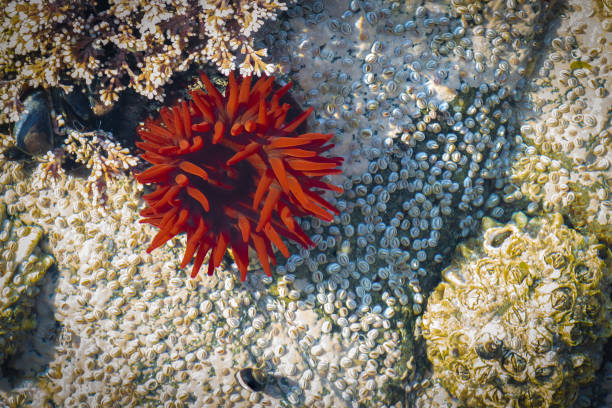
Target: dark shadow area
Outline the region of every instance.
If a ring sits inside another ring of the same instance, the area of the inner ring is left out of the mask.
[[[34,380],[44,374],[48,370],[49,364],[55,356],[61,325],[55,318],[55,311],[54,302],[59,274],[58,266],[52,265],[37,286],[40,290],[35,299],[35,304],[32,312],[36,317],[36,327],[21,338],[21,345],[15,354],[8,358],[0,368],[0,390],[7,392],[19,387],[24,381]]]
[[[286,377],[278,375],[270,375],[266,387],[261,392],[266,395],[271,396],[269,397],[280,399],[285,398],[292,388],[297,387],[297,382],[293,381]]]

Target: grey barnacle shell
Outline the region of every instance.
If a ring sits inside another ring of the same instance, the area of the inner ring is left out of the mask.
[[[479,339],[475,347],[475,350],[479,357],[484,360],[488,360],[497,359],[501,357],[503,353],[503,341],[488,333],[484,333]]]
[[[518,377],[524,377],[524,372],[526,368],[527,362],[525,358],[520,355],[516,352],[509,350],[504,353],[502,360],[502,366],[504,370],[511,374],[514,378],[518,380],[517,376]]]
[[[566,311],[571,309],[573,305],[574,296],[574,292],[571,287],[565,286],[554,288],[550,293],[549,298],[550,307],[557,311]]]
[[[537,327],[533,328],[527,333],[527,337],[529,340],[528,346],[531,348],[533,354],[544,354],[548,352],[552,349],[553,345],[553,334],[547,328],[542,326]]]

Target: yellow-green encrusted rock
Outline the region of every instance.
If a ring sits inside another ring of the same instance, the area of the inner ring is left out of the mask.
[[[39,245],[43,232],[40,227],[32,225],[25,225],[18,219],[7,217],[5,204],[0,203],[0,366],[6,358],[15,352],[24,334],[36,326],[36,319],[33,313],[34,299],[39,290],[36,285],[53,263],[53,257],[42,252]]]
[[[483,220],[484,237],[459,246],[459,256],[452,265],[443,271],[443,280],[431,295],[422,322],[422,330],[427,343],[427,355],[433,365],[435,375],[450,393],[472,407],[569,407],[576,398],[579,386],[590,381],[601,362],[603,341],[612,334],[612,303],[607,290],[612,273],[610,251],[593,237],[587,237],[565,226],[561,215],[557,214],[529,220],[523,213],[516,213],[511,223],[502,226],[489,219]]]

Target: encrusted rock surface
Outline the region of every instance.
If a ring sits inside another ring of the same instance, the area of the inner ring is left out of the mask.
[[[528,146],[513,165],[511,180],[521,187],[521,192],[532,201],[527,211],[532,213],[557,211],[568,217],[572,226],[584,232],[595,233],[602,242],[612,245],[612,129],[610,120],[612,101],[610,84],[612,55],[612,7],[609,2],[568,1],[556,24],[557,29],[549,32],[541,41],[545,46],[539,60],[534,61],[534,74],[528,78],[524,102],[516,113],[523,121],[520,132]]]
[[[427,342],[427,354],[433,365],[435,375],[449,392],[470,406],[505,407],[512,403],[524,407],[568,407],[576,400],[579,387],[591,381],[602,360],[602,348],[605,341],[612,333],[612,303],[608,290],[612,274],[611,253],[592,236],[587,237],[565,226],[561,215],[556,214],[530,220],[522,213],[516,213],[511,223],[502,225],[487,219],[483,221],[484,237],[459,246],[457,259],[443,271],[444,280],[430,296],[422,321],[423,334]]]
[[[0,202],[0,251],[1,255],[0,266],[0,367],[7,358],[14,354],[22,343],[24,336],[36,326],[36,316],[34,312],[34,299],[40,290],[37,285],[54,261],[52,257],[41,250],[40,243],[43,233],[43,229],[35,225],[25,225],[21,220],[7,215],[5,203]]]
[[[541,118],[529,103],[544,87],[526,87],[538,67],[537,55],[552,53],[554,36],[568,37],[566,21],[558,33],[541,1],[319,1],[293,2],[286,13],[260,31],[270,55],[266,61],[277,66],[276,79],[294,81],[295,103],[315,108],[308,124],[310,132],[335,133],[333,155],[345,157],[344,177],[331,181],[343,184],[346,194],[330,198],[342,213],[329,224],[302,217],[300,224],[318,245],[308,251],[289,244],[290,258],[280,258],[272,278],[266,278],[255,261],[244,284],[237,282],[230,257],[212,276],[190,280],[177,269],[186,241],[180,236],[167,247],[146,255],[146,246],[155,231],[138,223],[142,191],[129,175],[120,174],[106,185],[105,206],[92,204],[83,175],[65,166],[65,177],[57,166],[62,158],[49,154],[39,166],[0,155],[0,190],[10,214],[25,211],[46,231],[59,271],[51,308],[61,325],[50,368],[16,390],[0,391],[0,398],[10,406],[29,403],[34,406],[160,406],[258,407],[269,406],[347,407],[359,404],[378,407],[401,406],[422,388],[424,395],[434,395],[439,406],[452,406],[457,402],[444,396],[438,381],[424,379],[424,365],[411,332],[433,285],[458,241],[476,234],[485,215],[505,222],[516,209],[551,210],[548,205],[529,203],[526,199],[540,200],[524,190],[525,178],[513,177],[514,169],[530,174],[519,158],[538,153],[522,121]],[[242,388],[235,379],[236,368],[263,366],[274,383],[284,380],[277,392],[255,392]],[[146,92],[170,80],[171,70],[148,77],[156,82],[129,83]],[[607,203],[595,189],[589,200],[591,208],[603,208]],[[609,61],[594,56],[600,69],[596,82],[608,71]],[[589,170],[557,159],[577,176]],[[587,89],[584,102],[596,106],[599,96]],[[590,160],[603,150],[593,144],[586,156]],[[610,114],[598,110],[597,123],[607,123]],[[577,44],[583,44],[587,34],[573,33]],[[560,108],[561,102],[551,98],[547,109]],[[559,205],[570,223],[573,212]],[[593,19],[581,11],[576,20]],[[142,70],[154,69],[157,59]],[[533,47],[542,38],[541,48]]]

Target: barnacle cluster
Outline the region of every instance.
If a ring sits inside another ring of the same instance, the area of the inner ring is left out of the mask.
[[[534,68],[534,75],[530,78],[525,106],[520,113],[525,119],[519,131],[528,146],[523,156],[513,164],[511,180],[520,186],[523,195],[532,201],[528,213],[557,211],[568,217],[574,227],[587,233],[593,233],[602,241],[612,245],[612,199],[610,192],[612,185],[612,130],[610,123],[612,100],[609,82],[612,57],[612,33],[608,28],[611,21],[609,17],[601,22],[594,3],[589,7],[571,3],[572,12],[560,19],[558,31],[542,40],[548,49]],[[587,16],[594,15],[593,22],[588,24]]]
[[[565,226],[561,215],[555,214],[529,220],[523,213],[514,213],[513,222],[503,225],[486,218],[483,223],[484,237],[459,246],[460,258],[443,271],[444,280],[433,292],[422,320],[423,335],[427,341],[427,354],[434,367],[435,375],[452,394],[470,406],[506,407],[513,403],[523,407],[567,407],[575,401],[579,386],[590,381],[601,362],[603,341],[612,334],[612,304],[607,289],[611,277],[610,252],[592,236],[587,237]]]
[[[39,245],[43,232],[40,227],[33,225],[26,225],[20,220],[7,215],[6,205],[0,201],[0,249],[1,253],[0,270],[0,366],[11,355],[15,353],[24,335],[36,326],[36,318],[33,312],[34,300],[39,291],[37,284],[45,274],[48,269],[54,262],[52,257],[42,251]]]
[[[17,120],[20,106],[19,97],[25,87],[67,87],[68,82],[75,79],[91,86],[100,105],[111,105],[117,101],[120,91],[128,87],[150,98],[164,98],[160,88],[167,83],[174,72],[186,70],[192,62],[214,62],[225,75],[236,67],[236,53],[244,57],[239,69],[243,75],[270,73],[274,67],[261,59],[266,56],[266,49],[254,46],[253,35],[265,21],[276,18],[276,12],[286,9],[286,2],[274,0],[240,1],[167,0],[154,2],[117,0],[105,2],[76,2],[65,0],[46,0],[34,2],[2,0],[0,4],[0,40],[3,50],[0,56],[0,123]]]
[[[414,408],[464,408],[462,404],[457,399],[452,397],[439,381],[440,380],[431,381],[431,379],[427,379],[418,385],[411,395],[414,400],[410,406]]]
[[[5,189],[6,189],[15,183],[25,178],[25,172],[23,162],[17,161],[9,160],[10,155],[9,151],[15,147],[15,138],[7,134],[0,133],[0,192],[4,193]]]

